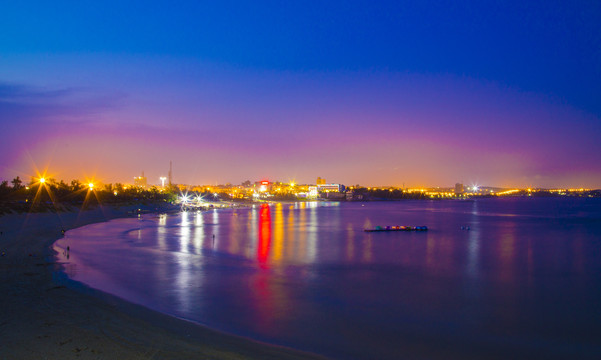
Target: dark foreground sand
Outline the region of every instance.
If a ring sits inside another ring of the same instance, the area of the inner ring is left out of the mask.
[[[56,263],[50,245],[61,236],[61,229],[69,229],[91,223],[125,216],[134,206],[117,208],[99,208],[83,212],[76,211],[56,213],[12,214],[0,216],[0,251],[5,253],[0,260],[0,359],[228,359],[304,359],[321,358],[315,355],[269,345],[222,333],[158,313],[127,302],[110,295],[84,287],[67,287],[52,275],[61,265]]]

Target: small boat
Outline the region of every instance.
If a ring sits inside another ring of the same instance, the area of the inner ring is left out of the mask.
[[[365,232],[381,232],[402,231],[426,231],[428,230],[427,226],[387,226],[383,227],[381,226],[377,226],[371,229],[364,229]]]

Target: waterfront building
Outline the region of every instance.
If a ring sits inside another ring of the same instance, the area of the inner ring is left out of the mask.
[[[345,188],[344,185],[340,184],[317,184],[317,191],[320,192],[344,192]]]

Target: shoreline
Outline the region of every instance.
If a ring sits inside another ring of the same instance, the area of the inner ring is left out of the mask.
[[[0,338],[4,339],[0,351],[0,357],[4,359],[75,358],[85,359],[136,358],[171,359],[198,358],[223,359],[326,359],[322,356],[260,342],[211,329],[202,325],[154,311],[69,279],[61,272],[62,264],[57,263],[52,244],[62,236],[61,229],[67,230],[94,223],[132,215],[131,211],[149,206],[131,205],[115,208],[106,206],[80,212],[72,211],[64,212],[7,214],[0,216],[0,250],[3,254],[0,258],[0,306],[7,311],[0,321]]]

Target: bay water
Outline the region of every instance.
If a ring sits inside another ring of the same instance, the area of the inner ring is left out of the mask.
[[[503,198],[469,200],[370,202],[310,202],[257,204],[249,208],[224,209],[166,215],[152,214],[94,224],[69,231],[54,246],[59,261],[64,263],[64,273],[71,279],[138,304],[226,332],[342,359],[521,358],[601,358],[601,198]],[[397,232],[369,233],[362,230],[379,225],[429,226],[428,232]]]

